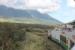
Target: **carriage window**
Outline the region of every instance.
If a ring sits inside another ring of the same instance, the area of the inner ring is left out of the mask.
[[[74,42],[70,40],[70,47],[72,48],[74,46]]]
[[[66,43],[66,37],[65,37],[61,35],[60,38],[61,41],[65,43]]]

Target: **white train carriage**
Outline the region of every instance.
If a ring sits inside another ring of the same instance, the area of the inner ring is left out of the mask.
[[[66,49],[67,50],[72,50],[70,49],[74,46],[75,40],[75,29],[73,29],[73,27],[68,25],[66,26],[65,26],[61,28],[55,28],[55,29],[51,31],[49,29],[48,34],[48,36],[52,38],[54,40],[63,45]]]

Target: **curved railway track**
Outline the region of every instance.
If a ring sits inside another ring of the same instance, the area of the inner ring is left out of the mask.
[[[49,38],[48,37],[48,42],[47,46],[48,44],[47,48],[49,46],[48,50],[66,50],[62,45],[55,41]]]

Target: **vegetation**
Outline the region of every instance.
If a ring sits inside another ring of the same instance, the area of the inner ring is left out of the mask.
[[[22,24],[16,23],[10,23],[4,22],[6,23],[0,23],[0,50],[55,50],[57,48],[57,50],[58,50],[59,47],[54,47],[56,48],[53,47],[58,45],[53,44],[53,42],[49,41],[47,38],[47,30],[49,29],[53,29],[54,27],[53,26],[49,26],[36,24],[35,25],[33,24],[24,24],[20,23]]]
[[[43,45],[44,41],[43,40],[45,39],[42,37],[44,34],[41,34],[47,31],[47,29],[49,29],[49,27],[44,25],[30,25],[31,24],[7,23],[6,21],[5,23],[0,23],[0,48],[1,50],[21,50],[24,49],[24,50],[31,50],[32,47],[32,50],[33,50],[33,48],[36,48],[34,50],[36,49],[39,50],[40,49],[40,50],[44,50],[44,48],[43,49],[41,47],[44,47],[40,45]],[[29,45],[31,45],[32,46],[31,48],[29,48]],[[39,49],[36,47],[39,46]],[[37,42],[39,42],[37,43]],[[44,26],[44,27],[43,26]],[[38,36],[37,36],[38,35]],[[40,40],[39,39],[40,39]],[[39,40],[39,41],[38,41]],[[34,43],[34,44],[33,44]],[[31,44],[32,44],[32,45]],[[34,47],[35,46],[35,47]],[[27,49],[28,48],[28,49]]]
[[[19,43],[25,40],[25,30],[19,28],[18,25],[14,24],[14,25],[6,23],[0,23],[0,46],[2,50],[13,50],[19,48],[21,44]]]

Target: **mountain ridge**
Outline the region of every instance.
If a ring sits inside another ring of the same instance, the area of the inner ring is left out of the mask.
[[[7,7],[2,5],[0,6],[0,18],[3,18],[5,20],[6,19],[7,20],[8,19],[18,20],[18,21],[21,20],[22,22],[24,21],[24,22],[28,20],[30,20],[29,22],[31,22],[32,23],[33,21],[36,21],[35,23],[37,22],[37,23],[40,23],[41,24],[43,23],[43,24],[49,24],[49,23],[51,24],[51,23],[60,24],[61,22],[51,17],[51,16],[48,15],[48,14],[41,14],[39,11],[36,10],[20,10],[20,9],[14,9],[14,8]],[[31,22],[32,21],[32,22]]]

